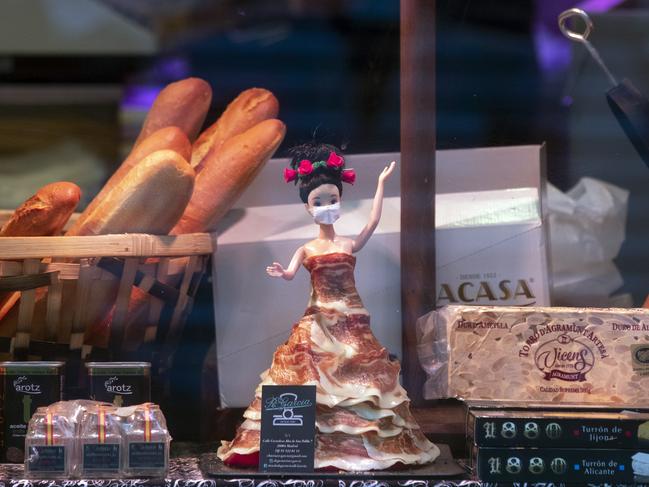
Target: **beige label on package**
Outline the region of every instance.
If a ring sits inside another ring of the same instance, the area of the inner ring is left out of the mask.
[[[649,402],[649,310],[558,308],[482,307],[447,307],[439,312],[439,318],[445,320],[449,344],[449,395],[469,400],[490,400],[645,405]]]

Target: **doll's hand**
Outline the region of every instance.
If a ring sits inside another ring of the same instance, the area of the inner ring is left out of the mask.
[[[286,272],[282,265],[280,263],[274,262],[272,265],[267,267],[266,270],[267,274],[272,277],[285,277],[285,272]]]
[[[389,165],[385,167],[379,176],[379,183],[384,183],[384,182],[393,172],[396,166],[396,161],[392,161]]]

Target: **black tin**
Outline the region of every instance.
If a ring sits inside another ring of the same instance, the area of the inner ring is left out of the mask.
[[[89,382],[89,397],[93,400],[111,403],[118,407],[140,404],[151,401],[151,389],[150,372],[151,364],[147,362],[90,362],[86,364],[88,370]]]
[[[24,446],[29,420],[38,407],[44,407],[61,400],[64,380],[63,372],[64,362],[52,362],[34,361],[32,362],[0,362],[0,377],[2,381],[0,388],[0,415],[2,419],[2,426],[0,430],[0,462],[19,463],[24,462]]]

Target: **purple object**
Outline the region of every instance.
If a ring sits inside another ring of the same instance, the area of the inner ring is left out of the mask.
[[[536,0],[536,13],[534,27],[534,38],[538,63],[543,72],[550,73],[564,71],[570,63],[571,53],[569,44],[561,34],[556,25],[557,16],[566,9],[574,7],[582,9],[587,12],[598,13],[606,12],[621,4],[624,0],[586,0],[579,2],[572,0]]]
[[[157,96],[163,88],[163,86],[145,86],[131,85],[126,88],[122,101],[122,107],[124,110],[145,111],[149,109]]]

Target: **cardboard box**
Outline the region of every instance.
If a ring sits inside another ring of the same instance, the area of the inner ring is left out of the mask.
[[[481,447],[529,447],[552,448],[592,448],[644,450],[649,449],[649,413],[623,412],[611,412],[527,411],[475,410],[469,409],[467,421],[467,437],[471,443]]]
[[[491,447],[475,447],[474,460],[475,475],[483,482],[562,482],[583,485],[591,485],[595,483],[624,483],[647,482],[646,472],[644,459],[649,458],[649,454],[632,450],[598,449],[550,449]]]
[[[438,153],[436,212],[436,231],[437,306],[465,304],[477,305],[550,306],[550,281],[548,267],[548,250],[544,199],[545,189],[545,146],[519,146],[512,147],[442,151]]]

